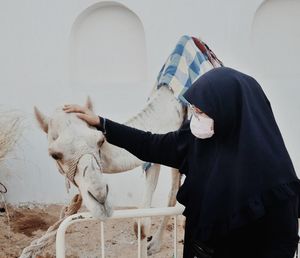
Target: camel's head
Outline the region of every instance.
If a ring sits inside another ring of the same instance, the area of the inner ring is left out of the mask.
[[[102,133],[94,128],[87,125],[84,121],[80,119],[73,113],[66,113],[60,108],[56,109],[52,117],[48,117],[41,113],[35,106],[34,110],[36,118],[41,128],[48,135],[48,149],[49,155],[57,162],[60,173],[66,173],[69,180],[78,187],[83,199],[84,203],[94,216],[103,219],[110,216],[112,213],[109,188],[102,173],[100,154],[100,148],[105,139]],[[85,106],[92,110],[92,104],[89,97]]]

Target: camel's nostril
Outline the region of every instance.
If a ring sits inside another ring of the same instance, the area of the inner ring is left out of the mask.
[[[61,160],[63,158],[63,154],[59,152],[57,152],[49,154],[51,155],[53,159],[57,160]]]
[[[108,196],[109,188],[107,184],[106,184],[105,188],[106,192],[104,194],[103,192],[100,194],[96,195],[92,194],[89,190],[87,191],[89,196],[97,202],[101,204],[102,205],[104,205],[106,201]]]
[[[89,190],[88,192],[89,196],[97,202],[102,205],[104,205],[106,200],[106,197],[102,198],[104,197],[100,198],[96,198]]]
[[[100,140],[99,139],[97,143],[98,147],[101,147],[105,141],[104,137],[103,139],[102,137]]]

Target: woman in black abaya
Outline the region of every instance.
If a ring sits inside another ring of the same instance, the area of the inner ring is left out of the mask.
[[[186,178],[177,195],[177,200],[185,206],[186,225],[184,247],[184,258],[204,257],[223,258],[293,258],[298,242],[298,203],[300,184],[278,128],[269,102],[262,89],[255,79],[234,69],[222,67],[211,70],[200,77],[183,96],[193,107],[194,112],[191,121],[186,121],[179,130],[165,134],[154,134],[129,127],[95,115],[79,105],[65,105],[64,110],[68,112],[78,112],[78,116],[105,133],[107,141],[129,151],[140,159],[177,168]]]

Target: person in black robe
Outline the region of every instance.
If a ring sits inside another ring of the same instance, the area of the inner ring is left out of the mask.
[[[184,258],[200,258],[204,257],[223,258],[293,258],[298,242],[298,227],[300,182],[297,176],[274,117],[270,103],[257,81],[252,77],[231,68],[222,67],[213,69],[203,75],[185,92],[184,97],[196,110],[191,120],[185,121],[179,130],[163,134],[154,134],[126,126],[96,115],[77,105],[65,105],[64,110],[68,112],[79,112],[78,116],[104,133],[108,142],[125,149],[144,161],[156,163],[176,168],[187,177],[177,193],[177,200],[186,207],[183,213],[186,219],[184,246]],[[211,120],[212,133],[201,138],[201,131],[207,124],[207,118]],[[202,117],[206,117],[206,122],[201,124]]]

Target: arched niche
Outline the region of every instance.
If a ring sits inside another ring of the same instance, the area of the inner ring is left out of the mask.
[[[257,70],[265,75],[273,76],[280,75],[278,76],[300,75],[300,71],[298,63],[300,59],[300,53],[299,49],[300,43],[300,32],[299,28],[300,24],[300,1],[296,0],[269,0],[263,2],[257,10],[254,17],[251,34],[251,43],[252,47],[251,52],[254,64]]]
[[[146,56],[145,35],[142,23],[136,14],[123,5],[115,2],[101,2],[91,6],[82,12],[77,18],[74,23],[71,31],[70,44],[70,74],[72,83],[76,85],[98,85],[102,83],[127,83],[144,81],[146,77]]]

